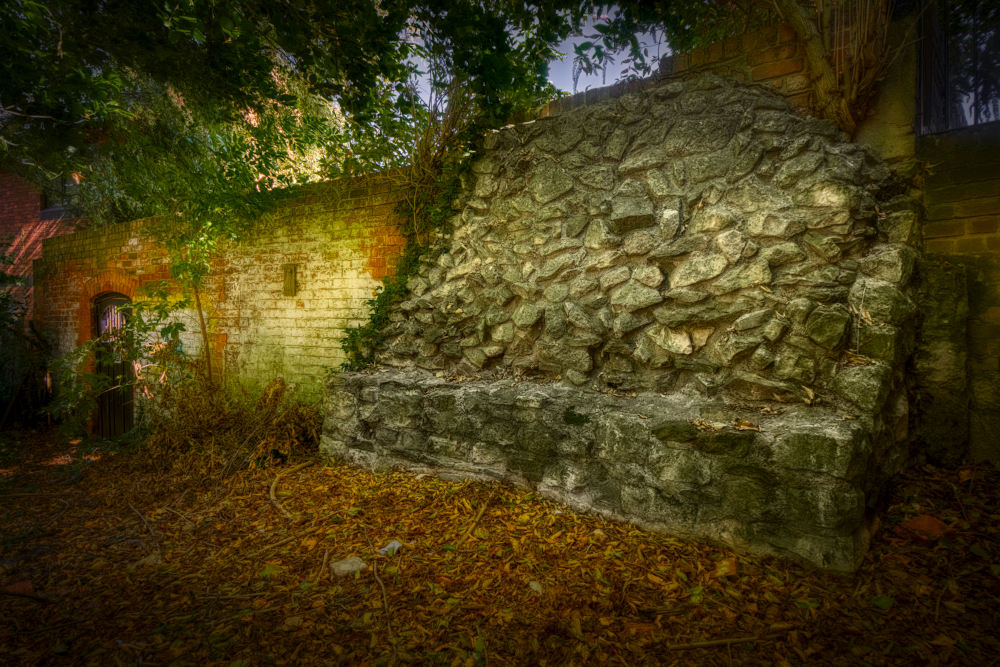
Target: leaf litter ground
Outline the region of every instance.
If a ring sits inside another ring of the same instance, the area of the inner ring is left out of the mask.
[[[775,559],[750,557],[582,515],[509,485],[452,481],[400,472],[378,474],[299,456],[277,466],[224,476],[199,469],[192,457],[175,466],[154,465],[148,453],[108,454],[60,444],[54,432],[21,433],[32,458],[0,472],[0,665],[148,665],[246,667],[261,665],[742,665],[997,665],[1000,597],[1000,471],[988,464],[950,469],[912,468],[895,485],[889,505],[879,513],[871,550],[858,574],[846,577],[817,574]],[[941,534],[919,539],[899,526],[912,518],[929,516],[944,522]],[[364,559],[366,568],[342,578],[332,576],[329,564],[352,557]],[[377,551],[396,539],[403,547],[382,557]]]

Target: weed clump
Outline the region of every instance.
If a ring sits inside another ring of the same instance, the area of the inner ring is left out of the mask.
[[[298,400],[296,387],[277,376],[258,395],[237,382],[211,382],[194,362],[177,360],[184,370],[177,381],[161,385],[156,394],[145,399],[140,445],[104,458],[98,465],[120,465],[127,473],[115,488],[91,488],[91,493],[101,496],[112,506],[140,500],[147,505],[152,495],[165,496],[196,487],[202,490],[245,484],[258,477],[266,477],[268,469],[289,459],[307,455],[317,450],[322,419],[317,409]],[[108,480],[108,475],[96,475],[98,479]]]

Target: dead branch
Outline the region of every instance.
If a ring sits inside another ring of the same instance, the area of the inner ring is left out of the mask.
[[[455,545],[456,549],[461,546],[464,542],[471,534],[485,512],[493,498],[493,494],[484,502],[482,507],[470,526],[465,533]]]
[[[283,539],[278,542],[268,546],[263,547],[254,554],[256,556],[268,551],[271,551],[284,545],[318,531],[325,527],[321,522],[320,525],[315,526]],[[333,513],[322,518],[323,520],[328,519],[336,515],[336,513]]]
[[[161,550],[156,537],[152,529],[146,521],[143,515],[130,504],[132,503],[127,503],[131,510],[137,514],[149,532],[153,540],[156,547],[157,553]]]
[[[26,593],[21,593],[3,590],[0,590],[0,595],[3,595],[15,597],[20,597],[30,599],[41,602],[48,603],[52,603],[56,601],[54,600]]]
[[[330,549],[326,549],[324,555],[322,564],[319,570],[315,576],[314,584],[318,584],[321,580],[327,566]]]
[[[269,494],[272,502],[279,511],[290,520],[297,521],[296,517],[282,507],[275,495],[275,490],[278,482],[283,473],[279,473],[275,477],[270,486]],[[314,461],[310,461],[299,465],[283,474],[291,474],[310,466],[314,464]]]
[[[774,639],[778,635],[757,635],[749,637],[743,637],[697,642],[685,644],[668,645],[663,647],[664,650],[684,650],[716,646],[721,646],[745,642],[764,641]]]

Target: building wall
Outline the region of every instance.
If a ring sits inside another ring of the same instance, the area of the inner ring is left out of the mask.
[[[8,243],[6,250],[14,262],[11,266],[0,266],[3,271],[16,275],[25,276],[28,280],[28,285],[12,289],[15,297],[28,303],[30,308],[32,302],[32,261],[40,257],[42,253],[42,243],[44,239],[69,233],[73,230],[74,220],[66,218],[41,219],[41,192],[12,173],[0,171],[0,243]]]
[[[393,272],[403,245],[393,210],[398,197],[389,178],[336,182],[306,188],[300,196],[282,205],[258,236],[242,246],[223,248],[200,292],[209,332],[209,344],[214,368],[252,383],[265,382],[278,374],[301,385],[304,395],[317,396],[325,367],[336,367],[346,359],[340,349],[344,328],[366,320],[367,304],[383,277]],[[146,233],[146,219],[109,228],[84,231],[44,241],[44,257],[36,262],[36,321],[53,337],[58,353],[65,353],[92,337],[91,309],[95,296],[114,291],[136,300],[141,286],[154,281],[170,281],[168,252]],[[196,310],[188,309],[176,314],[188,331],[180,337],[186,352],[199,358],[203,346]],[[297,264],[297,295],[283,296],[282,264]]]
[[[654,87],[662,79],[685,80],[707,71],[735,83],[760,86],[785,98],[793,109],[805,114],[808,108],[810,72],[804,45],[790,26],[781,25],[660,59],[656,76],[641,80],[626,81],[610,86],[589,90],[551,102],[540,109],[539,116],[544,117]],[[889,165],[913,159],[915,152],[913,121],[916,105],[917,50],[913,39],[916,16],[911,15],[894,21],[890,26],[889,37],[891,61],[871,102],[868,116],[858,124],[854,142],[872,147]],[[840,75],[843,60],[843,46],[834,52],[834,70]]]
[[[925,249],[930,258],[965,269],[968,288],[969,311],[967,344],[968,356],[970,459],[1000,458],[1000,231],[1000,123],[993,123],[921,137],[918,142],[918,154],[926,166],[925,189],[926,224],[924,229]]]

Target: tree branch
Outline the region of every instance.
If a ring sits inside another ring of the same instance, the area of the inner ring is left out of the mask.
[[[822,117],[834,120],[840,128],[852,136],[856,130],[856,123],[840,87],[837,77],[828,59],[829,53],[815,24],[809,16],[806,9],[793,0],[773,0],[775,7],[803,41],[810,69],[814,76],[813,89],[816,109]]]

